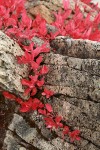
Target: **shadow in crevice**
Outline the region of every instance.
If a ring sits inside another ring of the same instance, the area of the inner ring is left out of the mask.
[[[11,101],[6,100],[3,96],[1,92],[0,94],[0,150],[2,149],[3,143],[6,133],[8,126],[11,121],[12,120],[15,109],[15,103]]]

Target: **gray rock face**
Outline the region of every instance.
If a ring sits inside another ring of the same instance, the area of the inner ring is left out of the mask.
[[[66,37],[60,36],[58,37],[54,40],[51,42],[51,47],[55,48],[57,49],[56,53],[66,56],[77,58],[88,59],[86,58],[93,59],[100,59],[100,42],[87,40],[77,39],[73,39],[69,38],[69,39]]]
[[[35,146],[36,149],[47,150],[57,150],[56,146],[52,144],[52,140],[51,142],[49,141],[44,140],[41,136],[37,131],[36,127],[29,127],[31,126],[27,123],[26,122],[20,115],[14,114],[14,118],[13,118],[12,122],[8,128],[9,128],[10,132],[8,131],[6,135],[5,142],[4,140],[4,145],[3,149],[12,150],[14,150],[22,146],[18,145],[18,140],[15,139],[15,135],[13,138],[13,140],[11,139],[13,135],[12,136],[12,132],[15,132],[19,138],[20,138],[24,141],[29,145],[31,145],[31,147],[33,150]],[[16,143],[17,141],[17,145]],[[9,147],[10,145],[10,149]]]
[[[49,65],[50,69],[50,71],[47,77],[46,83],[47,87],[55,91],[56,94],[52,101],[52,105],[54,106],[54,110],[63,116],[67,120],[67,124],[76,128],[80,128],[82,138],[81,142],[77,143],[77,149],[87,150],[92,148],[93,149],[99,149],[100,147],[100,116],[99,118],[100,110],[100,43],[87,40],[83,40],[79,39],[80,40],[72,39],[67,39],[67,37],[59,37],[57,38],[51,42],[51,47],[55,49],[56,54],[48,54],[48,57],[45,58],[45,63]]]
[[[21,96],[24,90],[22,87],[20,80],[23,78],[28,76],[28,66],[26,65],[19,65],[17,62],[16,56],[20,56],[23,55],[23,51],[22,50],[16,42],[15,42],[6,35],[1,31],[0,32],[0,86],[3,90],[7,90],[11,92],[13,92]]]

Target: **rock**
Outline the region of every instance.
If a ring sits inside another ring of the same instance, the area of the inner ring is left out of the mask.
[[[22,144],[19,144],[20,139],[19,141],[17,138],[13,138],[13,133],[11,131],[7,131],[5,141],[4,139],[4,143],[8,143],[6,144],[4,144],[3,149],[4,150],[28,150],[24,147],[22,147]]]
[[[81,58],[85,59],[89,58],[92,59],[90,58],[95,59],[100,59],[100,42],[88,40],[76,39],[72,39],[67,37],[59,36],[55,39],[55,40],[51,42],[51,46],[55,49],[55,48],[57,49],[56,53],[60,53],[59,54],[68,56],[76,58]]]
[[[52,23],[54,19],[53,19],[51,11],[45,6],[43,5],[38,5],[38,6],[30,8],[29,11],[29,13],[33,16],[35,16],[39,14],[46,20],[48,24]]]
[[[62,37],[58,37],[58,38],[52,41],[51,43],[51,47],[55,49],[56,54],[52,53],[45,57],[45,58],[44,62],[49,66],[50,70],[46,77],[46,87],[54,91],[55,91],[55,96],[51,99],[51,103],[55,111],[62,115],[67,122],[68,125],[73,127],[76,128],[80,129],[82,138],[81,141],[76,143],[77,147],[78,150],[91,149],[91,147],[95,150],[95,149],[99,149],[100,143],[100,139],[99,141],[100,136],[99,131],[100,133],[100,119],[99,115],[100,111],[99,112],[100,104],[100,59],[100,42],[95,42],[88,40],[84,40],[78,39],[80,40],[72,39],[67,39],[67,37],[64,37],[64,41],[63,42]],[[88,51],[88,55],[83,55],[83,50],[84,52]],[[79,44],[75,43],[79,42]],[[76,54],[76,50],[77,48],[77,52]],[[97,56],[96,54],[98,54],[98,58]],[[82,140],[85,139],[86,141]],[[78,52],[81,51],[81,53]],[[91,51],[93,50],[94,52]]]
[[[11,39],[1,31],[0,32],[0,86],[2,89],[3,90],[8,90],[8,91],[16,93],[16,94],[21,96],[23,97],[22,95],[24,91],[24,90],[20,81],[22,80],[20,79],[27,77],[28,75],[28,66],[26,65],[19,65],[17,62],[17,61],[16,57],[19,56],[23,55],[24,53],[23,51],[16,42]]]
[[[51,143],[53,142],[47,141],[44,139],[43,138],[38,132],[37,128],[35,127],[29,127],[31,126],[27,123],[26,122],[24,118],[23,120],[23,117],[19,115],[15,114],[14,115],[12,122],[9,127],[8,127],[10,131],[15,132],[18,137],[17,140],[18,142],[20,137],[22,139],[24,140],[22,141],[26,141],[24,142],[31,145],[31,149],[33,147],[43,150],[45,149],[46,150],[57,150],[57,147],[56,146]],[[4,143],[4,147],[8,147],[10,145],[11,145],[10,148],[7,148],[7,150],[13,150],[13,147],[14,145],[17,150],[18,144],[16,145],[14,142],[16,138],[14,137],[16,136],[13,136],[13,140],[10,141],[11,135],[12,134],[8,131],[6,135],[6,137]],[[19,146],[21,144],[20,142]]]

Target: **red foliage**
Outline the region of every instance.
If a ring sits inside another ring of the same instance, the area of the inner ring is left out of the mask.
[[[43,93],[42,91],[42,95],[45,96],[47,97],[45,98],[49,98],[54,95],[54,92],[50,90],[46,89],[45,88]]]
[[[78,39],[82,38],[83,39],[87,39],[95,41],[100,41],[100,29],[98,27],[100,23],[100,13],[98,13],[97,17],[96,15],[92,21],[91,16],[92,11],[86,16],[88,17],[84,17],[83,14],[80,9],[78,5],[78,3],[76,3],[75,10],[75,14],[71,17],[73,18],[69,19],[69,15],[70,15],[72,10],[70,9],[69,5],[69,1],[64,0],[64,10],[65,10],[64,12],[60,11],[58,13],[54,13],[54,14],[56,18],[55,22],[51,24],[54,26],[58,29],[56,33],[52,34],[51,33],[52,38],[54,38],[59,35],[66,36],[70,36],[72,38]],[[68,21],[65,20],[67,19]]]
[[[46,128],[52,128],[50,129],[55,128],[56,128],[56,124],[53,118],[51,117],[48,117],[44,118],[46,126],[48,127]]]
[[[29,99],[29,100],[22,103],[20,108],[20,112],[29,112],[32,106],[32,98]]]
[[[47,110],[49,113],[53,112],[52,106],[50,104],[46,103],[45,106]]]
[[[43,66],[41,70],[40,71],[41,76],[42,75],[47,74],[49,70],[47,66]]]
[[[63,123],[61,123],[62,119],[62,116],[56,116],[55,119],[56,124],[56,128],[61,127],[59,128],[63,128]]]
[[[88,4],[92,1],[90,0],[80,0],[83,2],[87,4]]]
[[[69,135],[71,139],[72,143],[74,140],[80,140],[80,136],[79,138],[80,131],[78,130],[76,130],[71,132],[70,131]]]
[[[15,100],[16,98],[16,96],[6,91],[3,92],[4,97],[8,99]]]
[[[63,135],[69,134],[69,130],[70,131],[68,126],[64,126],[63,131]]]
[[[39,99],[35,98],[33,100],[32,106],[32,110],[36,110],[40,108],[43,108],[44,107],[44,103],[43,105],[42,103]]]

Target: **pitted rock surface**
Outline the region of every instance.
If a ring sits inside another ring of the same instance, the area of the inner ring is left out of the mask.
[[[11,92],[13,92],[21,96],[24,91],[23,87],[22,86],[20,80],[21,82],[21,79],[28,76],[28,66],[26,65],[19,65],[17,62],[17,58],[15,57],[20,56],[24,54],[23,51],[16,42],[11,39],[1,31],[0,32],[0,86],[3,90],[7,90]]]
[[[99,118],[100,110],[100,44],[99,42],[95,42],[88,40],[83,40],[69,39],[66,37],[57,37],[56,39],[52,41],[50,45],[51,45],[52,49],[55,49],[56,54],[51,53],[46,57],[45,58],[45,64],[49,65],[50,70],[48,75],[46,77],[46,86],[50,89],[55,91],[55,95],[52,100],[52,107],[53,105],[55,111],[62,115],[67,120],[67,124],[73,127],[78,128],[79,128],[82,133],[81,135],[83,139],[87,140],[89,142],[88,144],[84,143],[84,140],[81,140],[81,144],[77,143],[78,148],[76,149],[84,149],[88,150],[89,143],[90,143],[96,147],[91,149],[93,149],[100,148],[100,116]],[[82,54],[85,53],[85,55]]]
[[[90,58],[95,59],[100,59],[100,42],[88,40],[78,39],[73,39],[61,36],[58,36],[56,39],[51,42],[51,47],[56,48],[57,51],[55,52],[58,53],[62,55],[68,56],[76,58],[81,58],[85,59],[89,58],[92,59]]]

